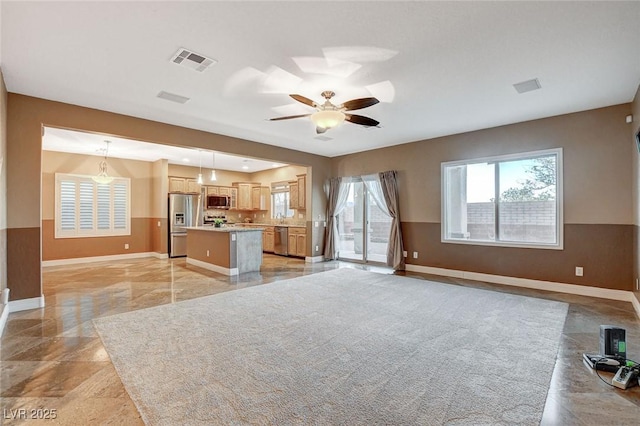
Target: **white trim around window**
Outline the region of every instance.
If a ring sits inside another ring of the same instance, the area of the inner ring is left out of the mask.
[[[563,167],[562,148],[441,163],[441,242],[446,243],[563,250]],[[546,173],[546,177],[555,179],[555,185],[535,185],[534,167],[555,166],[555,175]]]
[[[74,238],[116,236],[125,236],[131,234],[131,207],[130,178],[115,177],[111,183],[105,184],[96,183],[91,176],[70,174],[55,173],[55,238]]]

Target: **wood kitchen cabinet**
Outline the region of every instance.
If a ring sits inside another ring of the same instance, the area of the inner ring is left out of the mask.
[[[302,210],[306,209],[306,173],[301,175],[297,175],[297,209]]]
[[[219,187],[215,186],[206,186],[206,194],[207,196],[214,195],[219,195]]]
[[[230,205],[230,209],[235,210],[237,210],[238,188],[229,188]]]
[[[288,232],[288,254],[291,256],[306,257],[306,229],[301,227],[289,227]]]
[[[254,185],[253,183],[234,182],[232,185],[237,189],[237,210],[252,210],[252,189]]]
[[[297,175],[297,180],[289,182],[289,208],[296,210],[306,210],[306,174],[301,175]]]
[[[198,184],[196,179],[187,178],[186,181],[186,192],[189,193],[194,193],[199,194],[201,190],[201,185]]]
[[[186,192],[186,179],[182,177],[169,177],[169,192],[174,193],[182,193]]]
[[[297,180],[295,181],[290,181],[289,184],[289,208],[293,210],[297,210],[298,208],[298,196],[299,198],[298,192],[299,188],[298,187],[298,182]]]
[[[218,195],[223,196],[231,196],[231,188],[227,187],[217,187],[218,189]]]
[[[263,233],[263,251],[266,252],[274,252],[274,227],[265,227]]]

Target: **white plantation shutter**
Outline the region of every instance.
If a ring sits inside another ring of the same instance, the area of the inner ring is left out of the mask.
[[[55,232],[55,238],[84,237],[130,235],[130,178],[115,178],[110,184],[99,184],[93,181],[90,176],[62,174],[55,174],[56,185]]]
[[[76,181],[65,181],[60,182],[56,187],[59,192],[59,212],[56,212],[56,219],[59,220],[59,226],[62,231],[75,231],[76,227]]]
[[[119,230],[126,229],[129,222],[129,205],[128,186],[123,182],[115,182],[113,185],[113,195],[114,221],[113,225],[114,229]]]

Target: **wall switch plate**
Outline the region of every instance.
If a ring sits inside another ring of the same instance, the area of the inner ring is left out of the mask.
[[[415,251],[413,253],[413,258],[416,259],[418,258],[418,253],[419,252]]]
[[[407,258],[406,257],[408,256],[408,252],[407,251],[403,251],[403,257]]]
[[[319,226],[319,222],[317,220],[314,224],[315,227],[318,227]]]
[[[157,224],[158,227],[161,227],[161,221],[158,221]]]
[[[129,249],[129,244],[124,244],[124,248],[127,249]]]
[[[575,269],[575,275],[578,276],[583,276],[583,267],[577,266]]]
[[[208,249],[206,252],[206,256],[209,257],[210,256],[210,252]]]

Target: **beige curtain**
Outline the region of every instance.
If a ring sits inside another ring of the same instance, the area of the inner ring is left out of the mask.
[[[327,208],[327,225],[325,233],[325,241],[324,258],[327,260],[338,258],[338,246],[337,241],[338,236],[337,221],[337,216],[346,208],[348,193],[348,185],[343,183],[343,178],[337,177],[329,180],[329,188]]]
[[[397,179],[397,175],[396,171],[386,171],[379,173],[380,183],[388,211],[392,218],[391,228],[387,256],[387,265],[393,267],[394,270],[405,270],[405,263],[403,253],[403,243],[400,218],[399,213],[399,201]]]

